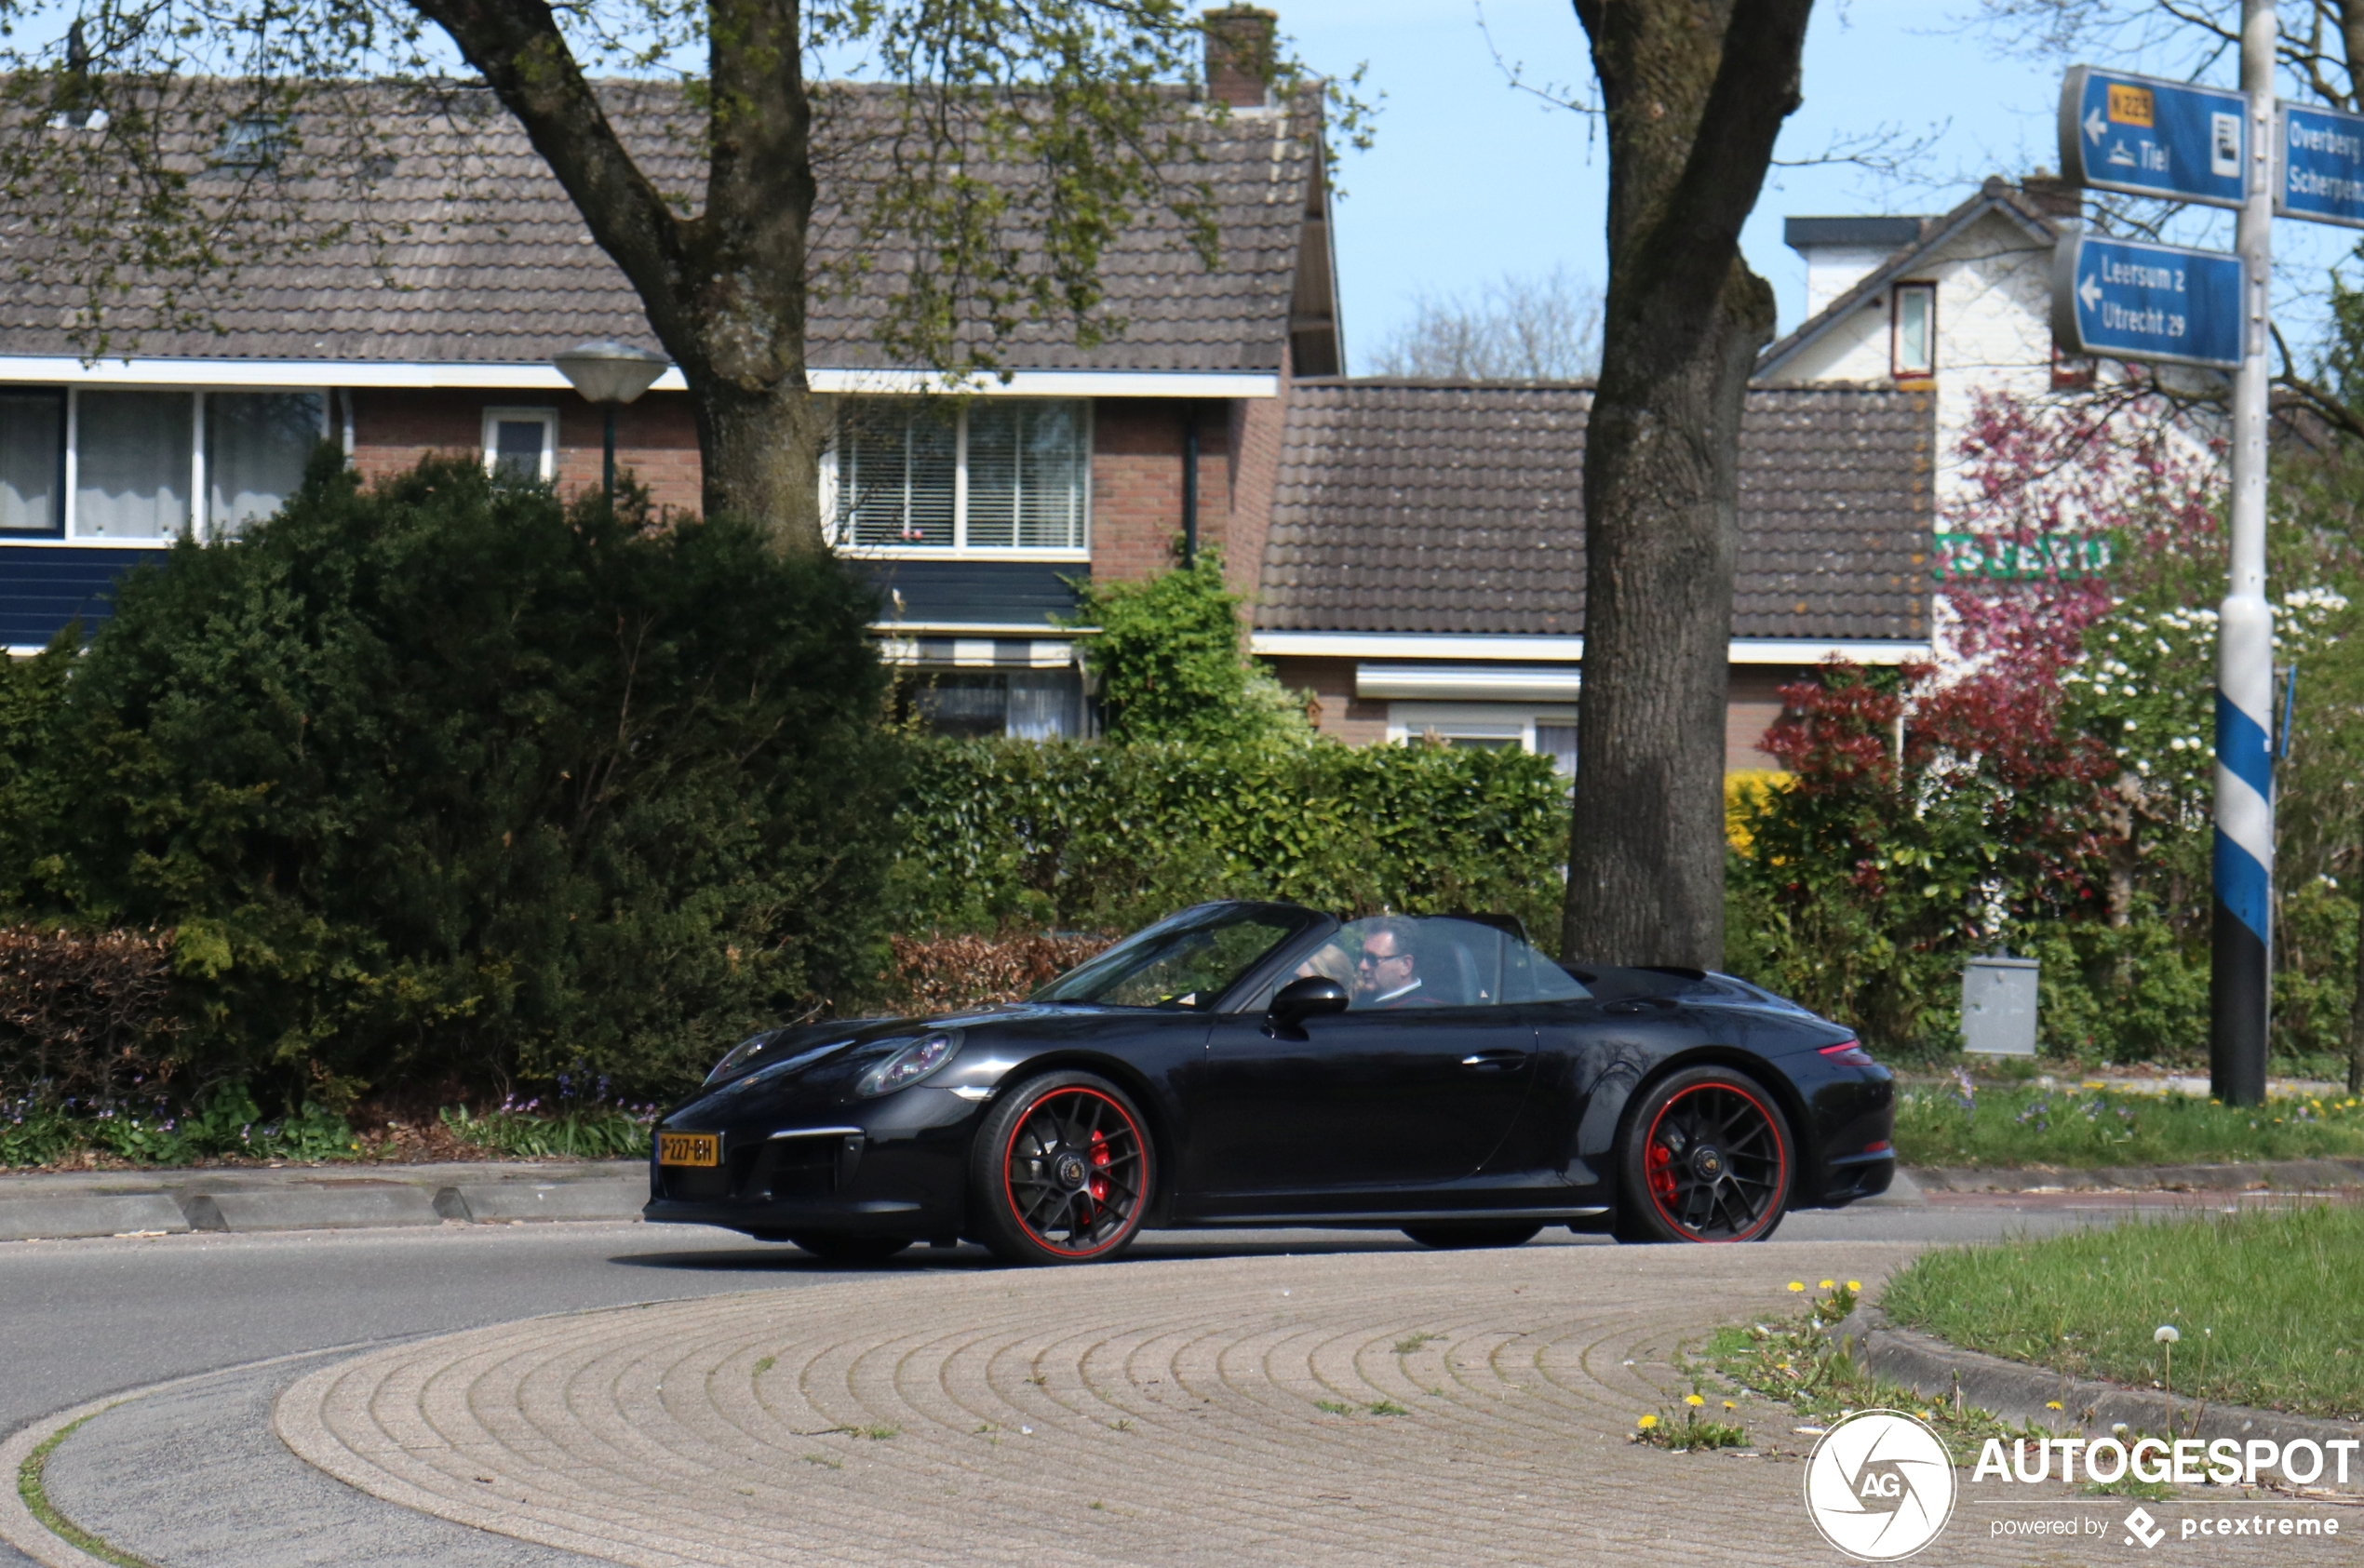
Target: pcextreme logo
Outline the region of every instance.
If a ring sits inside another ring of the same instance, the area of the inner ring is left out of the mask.
[[[1939,1535],[1951,1515],[1957,1493],[1954,1467],[1945,1444],[1930,1427],[1909,1414],[1892,1410],[1866,1410],[1846,1416],[1819,1440],[1807,1464],[1804,1485],[1807,1508],[1818,1530],[1833,1548],[1862,1561],[1886,1562],[1909,1558]]]

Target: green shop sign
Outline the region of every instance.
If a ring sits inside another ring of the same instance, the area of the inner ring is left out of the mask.
[[[1971,534],[1941,532],[1935,535],[1936,551],[1933,576],[1941,582],[1972,579],[2008,581],[2076,578],[2104,573],[2113,561],[2113,542],[2108,536],[2097,534],[2068,535],[2053,534],[2015,541]]]

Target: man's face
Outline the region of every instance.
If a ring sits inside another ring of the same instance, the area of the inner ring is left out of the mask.
[[[1357,967],[1357,991],[1364,997],[1381,996],[1401,988],[1413,979],[1413,959],[1393,931],[1381,931],[1373,934],[1363,945]]]

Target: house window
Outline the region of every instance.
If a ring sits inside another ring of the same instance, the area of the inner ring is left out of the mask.
[[[991,671],[951,670],[928,674],[914,694],[915,714],[933,732],[963,738],[1000,736],[1041,741],[1084,734],[1084,696],[1080,677],[1072,667]]]
[[[208,393],[203,397],[208,529],[213,537],[235,537],[248,523],[275,515],[300,486],[313,450],[328,435],[326,397],[317,392]]]
[[[1526,707],[1508,704],[1396,701],[1390,704],[1388,739],[1401,744],[1431,738],[1455,748],[1525,751],[1552,757],[1557,771],[1572,778],[1576,769],[1577,714],[1571,706]]]
[[[1934,284],[1901,284],[1892,290],[1892,375],[1899,379],[1927,378],[1935,373],[1936,339],[1935,335],[1936,288]]]
[[[0,393],[0,532],[57,534],[62,528],[62,514],[65,398],[60,391]]]
[[[835,537],[840,546],[866,551],[994,555],[1031,552],[1080,556],[1087,550],[1090,478],[1090,409],[1081,401],[1006,397],[964,400],[864,399],[843,404],[824,479]]]
[[[0,537],[42,536],[90,543],[154,543],[187,533],[196,512],[209,538],[235,535],[248,522],[277,512],[300,484],[312,449],[329,435],[327,395],[319,391],[199,392],[77,387],[0,390]]]
[[[487,408],[483,416],[483,453],[487,473],[514,479],[547,483],[555,478],[559,417],[555,408]]]

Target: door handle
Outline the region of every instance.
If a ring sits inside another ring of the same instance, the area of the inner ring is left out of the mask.
[[[1681,1005],[1672,998],[1651,997],[1619,1000],[1605,1004],[1601,1011],[1612,1014],[1629,1016],[1653,1012],[1672,1012]]]
[[[1463,1067],[1480,1071],[1502,1070],[1522,1065],[1526,1059],[1527,1052],[1507,1050],[1496,1050],[1477,1052],[1464,1057],[1460,1064]]]

